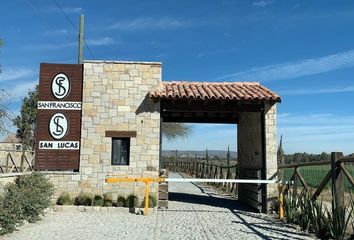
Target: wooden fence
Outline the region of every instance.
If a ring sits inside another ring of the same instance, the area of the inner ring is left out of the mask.
[[[349,189],[354,190],[354,186],[353,169],[348,170],[349,167],[353,168],[354,157],[343,157],[343,154],[338,152],[331,152],[331,161],[326,161],[307,163],[303,163],[286,165],[282,165],[278,166],[280,175],[284,174],[284,169],[292,169],[292,173],[288,183],[285,188],[285,194],[289,194],[289,191],[292,190],[292,194],[297,195],[300,190],[300,195],[304,193],[310,194],[313,200],[316,200],[323,191],[327,185],[331,185],[332,201],[333,206],[339,206],[343,207],[345,204],[345,187],[344,183],[346,178],[350,185]],[[300,172],[299,168],[309,167],[313,167],[316,166],[328,166],[328,170],[322,178],[319,183],[316,187],[311,186],[305,179],[304,175]]]
[[[237,165],[227,166],[216,165],[203,162],[191,161],[172,161],[168,162],[163,162],[163,167],[172,171],[184,173],[189,175],[195,178],[216,179],[237,179]],[[214,183],[210,185],[220,188],[231,194],[236,194],[237,189],[236,188],[236,183]]]
[[[0,174],[5,173],[13,173],[24,172],[33,171],[34,162],[34,158],[35,158],[34,152],[30,151],[22,151],[4,150],[0,150]]]

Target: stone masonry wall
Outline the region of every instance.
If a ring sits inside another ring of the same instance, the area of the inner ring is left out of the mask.
[[[238,137],[237,141],[238,145],[238,163],[241,170],[243,168],[260,170],[262,167],[262,160],[261,117],[260,113],[245,112],[240,114],[240,118],[238,124],[238,129],[237,133]],[[276,178],[277,169],[276,140],[277,142],[276,133],[276,104],[272,105],[266,103],[265,114],[266,112],[265,119],[266,144],[267,174],[267,179]],[[277,187],[273,183],[272,185],[268,185],[267,192],[268,197],[274,197],[277,193]]]
[[[89,61],[84,63],[83,102],[82,115],[80,173],[48,173],[57,190],[56,195],[63,191],[68,191],[73,193],[86,192],[94,194],[112,193],[114,200],[119,195],[126,196],[130,194],[136,194],[141,200],[144,196],[144,183],[128,183],[106,184],[104,181],[107,176],[130,177],[157,177],[159,168],[160,136],[160,105],[151,101],[147,96],[149,90],[157,88],[161,82],[161,63],[131,62],[113,62]],[[130,139],[130,158],[128,166],[118,165],[111,165],[111,149],[112,139],[105,136],[105,131],[137,131],[137,137]],[[151,189],[152,194],[157,193],[157,184],[152,184]]]
[[[272,105],[267,104],[265,110],[266,113],[265,118],[266,145],[266,149],[267,169],[267,179],[270,179],[277,178],[277,144],[276,121],[276,104]],[[272,197],[277,196],[278,193],[277,186],[274,184],[270,185],[268,185],[267,192],[268,197]]]

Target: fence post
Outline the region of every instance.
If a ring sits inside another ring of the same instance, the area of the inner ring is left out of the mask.
[[[294,180],[293,189],[293,197],[295,198],[297,197],[297,193],[298,179],[297,172],[296,174],[298,166],[297,166],[295,167],[294,168],[294,178],[293,182]]]
[[[344,183],[343,174],[340,167],[339,168],[338,160],[342,158],[344,153],[340,152],[332,152],[331,155],[331,163],[332,183],[332,210],[333,210],[337,207],[343,208],[344,206]]]
[[[24,156],[25,152],[23,151],[22,150],[20,165],[20,172],[23,172],[24,168],[23,170],[24,164]]]

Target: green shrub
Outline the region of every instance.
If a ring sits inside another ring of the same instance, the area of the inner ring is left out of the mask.
[[[105,193],[107,194],[103,194],[103,206],[108,207],[112,206],[113,205],[112,194],[110,193]]]
[[[117,201],[117,207],[127,207],[127,201],[125,197],[123,196],[118,196]]]
[[[51,197],[54,192],[54,187],[45,176],[41,173],[34,172],[33,174],[20,176],[15,180],[15,184],[20,192],[22,193],[22,201],[23,199],[22,206],[24,211],[25,221],[33,222],[39,219],[39,215],[43,214],[44,209],[48,208],[52,204]]]
[[[31,174],[19,176],[14,183],[10,183],[6,185],[3,193],[0,198],[0,234],[3,234],[14,231],[18,225],[22,224],[25,219],[30,222],[34,222],[39,219],[39,216],[43,214],[44,210],[51,205],[51,197],[54,191],[54,187],[44,175],[40,173],[35,172]]]
[[[151,208],[157,206],[157,203],[156,196],[152,195],[149,195],[149,208]],[[145,207],[145,196],[142,203],[142,207]]]
[[[93,206],[102,206],[104,202],[104,198],[103,200],[102,196],[98,195],[95,195],[93,199]]]
[[[58,197],[57,202],[57,204],[60,205],[73,205],[74,201],[72,197],[71,197],[69,193],[65,192],[64,192]]]
[[[24,210],[22,206],[22,194],[14,183],[8,183],[5,188],[3,194],[0,198],[0,235],[5,234],[14,231],[16,228],[16,226],[23,222],[24,218],[25,220]]]
[[[76,205],[91,206],[92,204],[92,195],[88,193],[80,193],[75,199],[74,204]]]
[[[128,196],[127,199],[126,204],[127,202],[126,206],[130,208],[138,207],[138,197],[135,195],[132,194]]]

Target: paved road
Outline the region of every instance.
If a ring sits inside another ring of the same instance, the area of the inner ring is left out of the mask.
[[[235,200],[219,195],[206,186],[199,186],[189,183],[170,183],[170,196],[169,209],[145,216],[119,212],[55,212],[49,213],[40,221],[34,224],[28,224],[20,228],[20,230],[4,237],[7,240],[33,240],[79,239],[77,240],[97,239],[102,240],[125,239],[220,239],[311,239],[306,234],[299,232],[293,228],[270,220],[264,215],[249,212]],[[170,177],[181,177],[171,172]]]

